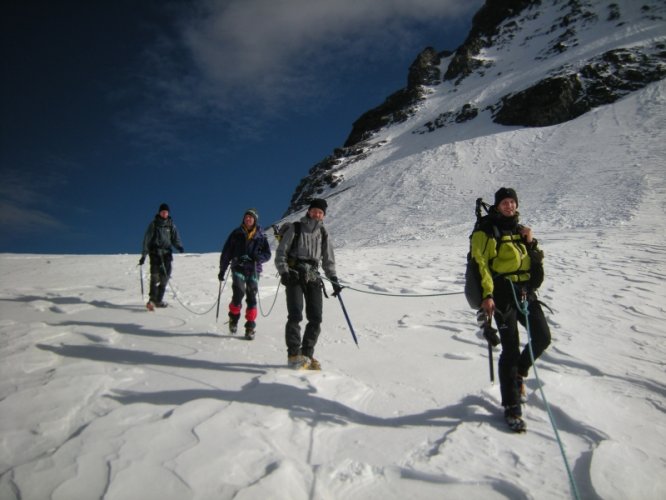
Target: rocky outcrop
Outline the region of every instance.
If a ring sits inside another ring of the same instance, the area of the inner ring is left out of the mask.
[[[425,134],[473,120],[481,113],[489,112],[497,124],[515,126],[548,126],[562,123],[575,118],[598,106],[613,103],[624,96],[666,76],[666,41],[655,37],[642,46],[632,39],[625,47],[619,47],[586,60],[578,60],[580,56],[566,57],[567,52],[576,49],[578,54],[588,54],[588,50],[579,50],[593,29],[603,37],[614,29],[626,30],[627,22],[666,22],[666,7],[661,0],[645,0],[638,14],[633,10],[632,17],[626,16],[618,3],[593,2],[588,0],[488,0],[474,17],[470,32],[465,41],[453,54],[449,52],[439,53],[430,46],[421,52],[410,67],[406,87],[392,94],[379,106],[365,113],[354,122],[351,132],[344,145],[313,167],[295,190],[287,215],[303,208],[314,196],[331,196],[329,189],[336,187],[335,194],[340,193],[346,167],[370,154],[384,143],[372,140],[377,132],[393,124],[404,122],[418,112],[418,104],[428,96],[435,85],[446,82],[445,89],[438,95],[444,107],[436,117],[423,117],[425,123],[413,130],[414,134]],[[543,64],[541,79],[537,73],[523,84],[528,88],[506,94],[487,92],[471,95],[448,106],[441,96],[464,93],[468,77],[474,74],[473,86],[483,87],[485,81],[492,90],[494,80],[521,70],[520,65]],[[517,61],[504,57],[506,53],[524,48],[531,58]],[[444,57],[450,57],[444,75],[439,72]],[[500,66],[508,60],[507,68]]]
[[[650,83],[666,78],[666,45],[658,44],[652,47],[612,50],[589,62],[575,72],[563,69],[560,74],[543,80],[523,91],[505,96],[495,108],[493,118],[495,122],[503,125],[536,126],[547,126],[566,122],[579,116],[598,106],[612,103],[629,93],[644,87]]]
[[[451,56],[451,52],[446,51],[438,53],[433,47],[428,47],[421,52],[409,67],[407,86],[391,95],[379,106],[365,113],[353,123],[352,130],[342,148],[337,148],[334,152],[312,167],[307,177],[303,178],[295,190],[285,216],[299,210],[308,205],[311,199],[323,193],[325,189],[336,187],[345,179],[340,172],[344,167],[366,157],[371,150],[380,147],[383,143],[371,144],[367,141],[377,131],[391,124],[402,122],[414,114],[415,105],[427,95],[427,87],[441,83],[441,72],[439,66],[443,57]]]
[[[367,139],[376,131],[390,124],[402,122],[414,114],[414,105],[425,97],[425,87],[441,83],[441,73],[439,67],[442,57],[450,55],[450,52],[438,53],[433,47],[429,47],[420,53],[410,67],[407,82],[407,87],[400,90],[389,96],[383,104],[365,113],[353,123],[352,130],[343,147],[349,147]]]
[[[484,63],[475,58],[483,48],[491,46],[493,38],[498,32],[499,27],[504,21],[517,15],[530,5],[539,4],[540,0],[488,0],[473,18],[472,26],[469,34],[464,43],[456,50],[444,76],[444,80],[456,80],[457,84],[479,67]]]

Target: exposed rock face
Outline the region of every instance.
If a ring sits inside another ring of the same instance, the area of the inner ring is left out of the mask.
[[[296,189],[286,215],[303,208],[313,198],[322,194],[344,182],[345,167],[365,157],[384,143],[370,140],[382,129],[409,119],[417,113],[418,104],[436,91],[435,87],[444,83],[447,87],[438,96],[465,94],[468,79],[474,75],[470,88],[492,88],[495,79],[541,64],[544,68],[542,75],[527,79],[523,89],[502,95],[502,90],[481,96],[469,95],[448,105],[436,117],[423,117],[422,125],[416,124],[411,133],[425,134],[473,120],[481,113],[489,113],[497,124],[512,126],[551,126],[571,120],[598,106],[609,104],[653,82],[666,78],[666,41],[663,37],[645,38],[642,44],[628,38],[626,44],[596,55],[583,45],[595,31],[603,38],[617,29],[619,34],[627,31],[628,21],[650,26],[666,22],[666,4],[661,0],[644,0],[627,16],[628,4],[595,0],[488,0],[474,17],[470,32],[465,41],[454,53],[439,53],[432,47],[426,48],[410,66],[406,87],[390,95],[383,104],[365,113],[356,121],[344,145],[313,167]],[[505,55],[519,49],[531,59],[518,62]],[[451,58],[442,77],[440,70],[443,57]],[[574,49],[588,59],[565,56]]]
[[[410,66],[407,81],[407,86],[388,97],[383,104],[363,114],[353,125],[351,132],[342,148],[337,148],[333,153],[311,168],[308,176],[301,180],[292,197],[289,209],[285,215],[299,210],[308,205],[311,199],[321,194],[325,188],[336,187],[344,178],[338,171],[341,165],[348,165],[365,157],[370,149],[375,149],[378,145],[371,146],[364,142],[371,137],[373,133],[390,124],[402,122],[414,114],[414,106],[426,96],[428,86],[438,85],[441,81],[441,73],[439,67],[442,57],[448,57],[452,52],[437,53],[434,48],[428,47],[422,51]]]
[[[598,106],[612,103],[631,92],[644,87],[648,84],[666,77],[666,45],[658,44],[651,48],[612,50],[589,62],[576,72],[567,72],[563,69],[563,74],[542,80],[535,85],[518,93],[508,95],[503,98],[498,110],[494,115],[494,122],[505,125],[548,126],[565,122],[575,118]]]
[[[413,105],[422,100],[425,96],[424,86],[435,85],[441,83],[441,73],[439,67],[442,55],[450,55],[450,53],[438,54],[433,47],[428,47],[419,55],[409,68],[408,81],[407,87],[399,90],[387,98],[383,104],[365,113],[357,120],[353,124],[352,130],[343,147],[349,147],[369,138],[374,132],[392,123],[399,123],[404,121],[413,114]]]
[[[456,50],[444,76],[444,80],[455,80],[459,82],[482,64],[475,57],[481,49],[492,45],[492,38],[496,34],[501,23],[517,14],[530,5],[539,4],[540,0],[487,0],[483,7],[474,16],[471,30],[463,45]]]

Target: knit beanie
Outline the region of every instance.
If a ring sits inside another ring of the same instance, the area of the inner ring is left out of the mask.
[[[251,215],[254,219],[256,224],[258,221],[259,217],[258,212],[256,208],[250,208],[246,210],[243,217],[245,217],[245,215]]]
[[[317,208],[322,210],[325,214],[326,213],[327,207],[327,203],[325,199],[315,198],[317,199],[314,199],[310,202],[309,209],[313,208]]]
[[[158,212],[160,212],[164,210],[169,211],[170,211],[169,207],[166,203],[162,203],[159,208]]]
[[[513,188],[501,187],[495,194],[495,206],[499,206],[501,201],[507,198],[512,198],[516,203],[516,207],[519,204],[518,199],[516,192]]]

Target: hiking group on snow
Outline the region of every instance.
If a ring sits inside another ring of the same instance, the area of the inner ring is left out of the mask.
[[[488,342],[490,355],[494,345],[502,344],[498,364],[501,399],[505,420],[512,430],[523,433],[526,429],[521,407],[525,400],[524,381],[532,364],[550,344],[551,333],[536,293],[544,278],[543,255],[530,228],[519,223],[518,198],[515,189],[502,187],[495,194],[494,205],[490,206],[477,199],[477,220],[470,238],[470,249],[466,273],[465,295],[470,305],[476,310],[479,324]],[[333,287],[333,295],[338,297],[343,288],[338,281],[333,248],[324,221],[328,205],[325,199],[313,199],[303,217],[298,221],[284,225],[275,235],[279,242],[275,254],[274,263],[286,293],[287,318],[285,333],[288,366],[297,369],[321,370],[321,365],[314,355],[323,317],[323,297],[326,293],[320,269]],[[256,209],[250,208],[244,212],[241,225],[230,233],[221,251],[218,279],[222,283],[230,269],[232,280],[232,299],[228,306],[229,331],[235,335],[241,315],[243,297],[246,303],[244,328],[246,340],[255,339],[258,287],[263,265],[271,259],[271,252],[267,237],[258,222],[259,216]],[[172,248],[184,251],[178,231],[169,214],[169,206],[163,203],[145,232],[139,266],[144,264],[146,256],[150,256],[150,287],[147,308],[151,310],[166,307],[163,297],[172,271]],[[521,352],[518,322],[527,329],[528,341]],[[304,307],[306,322],[304,333],[300,335]],[[485,207],[488,214],[481,216],[481,205]],[[498,330],[492,328],[493,318]]]

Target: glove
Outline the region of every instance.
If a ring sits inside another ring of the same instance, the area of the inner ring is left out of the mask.
[[[184,248],[181,246],[177,246],[179,247],[176,247],[179,252],[179,253],[183,253],[184,252]]]
[[[298,283],[299,279],[299,275],[298,271],[291,269],[289,271],[282,274],[281,275],[281,284],[285,286],[295,283]]]
[[[139,266],[141,266],[145,263],[145,259],[146,259],[145,255],[142,255],[139,261]]]
[[[342,291],[343,287],[339,284],[338,279],[336,276],[332,276],[330,280],[333,287],[333,291],[332,295],[333,297],[337,297],[340,293]]]
[[[218,280],[221,281],[223,281],[226,273],[226,269],[220,269],[218,276]]]

